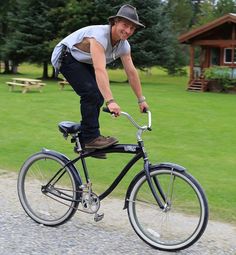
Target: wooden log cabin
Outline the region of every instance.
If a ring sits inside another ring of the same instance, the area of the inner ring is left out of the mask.
[[[230,68],[232,72],[231,78],[236,79],[236,13],[229,13],[220,18],[206,24],[181,35],[178,39],[180,43],[189,45],[190,55],[190,75],[187,89],[191,91],[207,91],[209,87],[209,80],[204,79],[204,69],[213,66],[226,66]]]

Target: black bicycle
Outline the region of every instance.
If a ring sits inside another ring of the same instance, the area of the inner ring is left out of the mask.
[[[143,159],[143,168],[132,180],[126,192],[124,207],[128,212],[129,220],[134,230],[141,239],[154,248],[167,251],[175,251],[187,248],[197,241],[203,233],[207,225],[208,219],[208,203],[204,192],[197,180],[187,172],[185,168],[177,164],[167,163],[151,164],[148,159],[142,138],[142,133],[151,129],[151,112],[147,110],[148,125],[142,126],[138,125],[128,113],[122,112],[137,129],[137,144],[116,144],[104,149],[89,151],[83,149],[80,142],[80,124],[66,121],[59,123],[59,129],[66,139],[70,135],[75,150],[78,155],[75,159],[71,160],[59,152],[45,149],[29,157],[23,165],[19,173],[18,182],[18,195],[25,212],[36,222],[49,226],[56,226],[64,223],[70,219],[77,210],[94,215],[95,222],[103,219],[103,214],[99,214],[100,202],[112,192],[126,174],[138,160]],[[93,192],[85,159],[103,153],[126,153],[134,155],[112,183],[109,188],[99,195]],[[82,179],[79,168],[74,164],[80,160],[84,173]]]

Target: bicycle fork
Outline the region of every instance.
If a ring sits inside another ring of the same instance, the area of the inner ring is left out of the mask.
[[[157,179],[157,178],[154,177],[154,184],[153,182],[150,173],[150,163],[148,159],[146,151],[145,152],[143,141],[139,141],[140,147],[142,148],[144,161],[144,169],[148,184],[152,193],[152,194],[160,208],[164,210],[165,208],[165,207],[162,202],[156,191],[156,187],[159,192],[164,202],[166,203],[166,198]]]

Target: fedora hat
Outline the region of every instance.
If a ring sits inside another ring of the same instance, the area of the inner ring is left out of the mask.
[[[145,26],[139,22],[139,18],[137,13],[136,8],[128,4],[122,6],[121,7],[115,16],[110,16],[108,19],[110,23],[114,18],[119,17],[126,19],[130,21],[136,25],[140,28],[145,28]]]

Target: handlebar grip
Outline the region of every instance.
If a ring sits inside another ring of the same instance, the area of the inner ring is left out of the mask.
[[[149,108],[144,108],[142,112],[143,113],[147,113],[148,109]]]
[[[112,114],[114,113],[110,111],[108,107],[104,107],[102,108],[103,112],[109,113]]]

